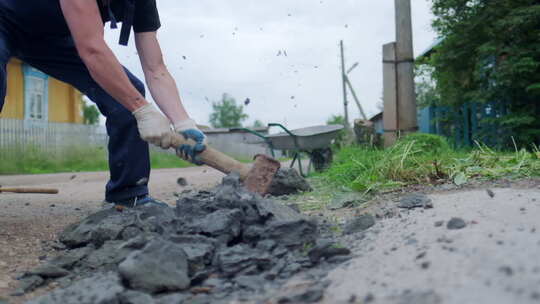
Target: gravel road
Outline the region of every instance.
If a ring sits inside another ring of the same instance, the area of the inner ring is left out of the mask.
[[[455,193],[430,195],[434,209],[402,210],[399,216],[380,221],[366,232],[363,239],[361,233],[350,237],[347,246],[352,246],[356,257],[327,275],[331,283],[326,291],[324,303],[412,303],[416,304],[517,303],[540,303],[540,224],[540,189],[505,189],[463,191]]]

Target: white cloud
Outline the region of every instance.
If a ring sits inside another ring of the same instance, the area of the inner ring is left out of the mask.
[[[375,113],[382,94],[382,77],[381,50],[383,44],[394,40],[395,31],[393,1],[389,0],[284,0],[262,1],[230,0],[226,1],[208,0],[157,0],[161,15],[162,27],[158,33],[168,67],[179,85],[184,102],[190,114],[200,123],[207,124],[212,105],[205,99],[218,100],[223,93],[228,93],[241,102],[249,97],[252,102],[245,108],[251,120],[259,119],[265,122],[282,122],[293,128],[312,125],[323,124],[330,115],[343,113],[338,40],[343,39],[346,47],[347,67],[358,61],[359,66],[350,76],[365,109],[371,114]],[[430,30],[431,14],[428,0],[412,0],[415,47],[416,55],[424,50],[434,40],[435,34]],[[138,76],[143,77],[133,44],[126,48],[117,45],[118,32],[108,30],[106,36],[113,49],[123,63]],[[359,117],[359,112],[352,102],[349,109],[353,118]]]

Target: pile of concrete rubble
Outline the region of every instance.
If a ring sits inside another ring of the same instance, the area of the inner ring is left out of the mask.
[[[115,208],[104,209],[67,228],[60,236],[59,241],[67,248],[59,255],[21,277],[21,294],[56,281],[60,287],[50,293],[33,300],[28,303],[117,303],[121,304],[218,303],[260,295],[267,287],[278,285],[299,272],[325,264],[340,263],[350,254],[349,250],[322,238],[317,222],[302,215],[295,209],[248,192],[240,184],[238,175],[232,174],[224,178],[221,185],[210,191],[201,191],[187,194],[178,200],[176,208],[148,206],[120,210]]]

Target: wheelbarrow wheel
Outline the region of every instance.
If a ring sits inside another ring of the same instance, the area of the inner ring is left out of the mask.
[[[311,162],[316,172],[321,172],[325,170],[331,165],[333,158],[333,153],[331,149],[329,148],[325,148],[323,149],[317,149],[310,152],[309,154]]]

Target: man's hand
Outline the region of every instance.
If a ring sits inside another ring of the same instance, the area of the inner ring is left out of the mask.
[[[192,146],[186,144],[176,148],[177,154],[180,157],[195,164],[200,165],[204,164],[197,158],[197,155],[205,150],[206,148],[207,139],[203,132],[198,129],[195,122],[191,118],[183,121],[177,122],[174,126],[175,131],[180,134],[184,136],[185,139],[190,139],[196,142],[196,144]]]
[[[172,132],[169,120],[165,117],[151,104],[148,104],[134,111],[133,114],[137,121],[138,129],[142,139],[164,149],[168,149],[171,147],[172,139]]]

